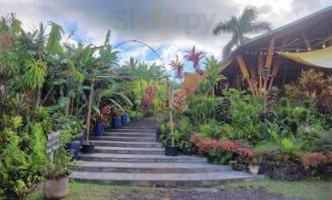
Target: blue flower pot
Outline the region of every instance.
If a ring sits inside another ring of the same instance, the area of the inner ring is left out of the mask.
[[[123,126],[127,124],[128,118],[128,114],[124,113],[121,115],[121,125]]]
[[[77,159],[79,155],[80,141],[76,140],[71,142],[66,146],[66,148],[67,150],[71,152],[72,152],[73,158]]]
[[[80,142],[80,146],[82,146],[84,141],[84,134],[79,135],[77,136],[77,140]]]
[[[104,125],[100,122],[99,121],[95,127],[95,132],[96,136],[102,136],[102,135],[104,131]]]
[[[121,117],[113,117],[112,120],[112,128],[115,129],[119,129],[121,124]]]

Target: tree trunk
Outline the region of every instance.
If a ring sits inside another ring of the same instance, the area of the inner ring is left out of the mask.
[[[40,105],[41,98],[42,88],[39,88],[39,86],[36,90],[36,96],[35,109]]]
[[[94,88],[95,78],[93,78],[91,83],[90,92],[88,104],[87,117],[86,125],[87,129],[86,136],[86,142],[88,145],[89,141],[89,137],[90,127],[91,111],[91,107],[94,93]]]

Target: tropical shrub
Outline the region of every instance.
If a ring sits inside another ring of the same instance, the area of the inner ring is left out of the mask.
[[[47,163],[46,151],[45,149],[46,145],[46,141],[42,125],[41,123],[37,123],[31,127],[31,131],[27,133],[22,132],[23,137],[18,136],[19,134],[6,129],[0,132],[9,131],[10,134],[14,134],[10,137],[10,141],[3,144],[1,153],[0,172],[0,188],[8,199],[22,199],[30,192],[33,187],[37,186],[37,183],[43,179],[40,173],[40,168]]]
[[[213,119],[215,115],[215,108],[218,102],[218,98],[215,97],[201,96],[188,95],[187,98],[188,108],[186,112],[186,115],[190,117],[193,124],[197,124],[206,123],[211,119]]]

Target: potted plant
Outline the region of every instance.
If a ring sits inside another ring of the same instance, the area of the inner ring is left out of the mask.
[[[103,114],[98,114],[96,118],[95,132],[96,136],[102,136],[103,132],[104,132],[104,128],[103,119],[104,118]]]
[[[128,118],[128,114],[126,113],[122,113],[121,116],[121,125],[123,126],[127,124]]]
[[[259,171],[260,166],[258,160],[256,158],[252,158],[254,159],[251,159],[248,166],[249,170],[250,173],[254,175],[256,175],[260,172]]]
[[[112,117],[112,128],[115,129],[119,129],[121,125],[121,111],[119,109],[113,108]]]
[[[68,177],[71,171],[73,164],[71,160],[71,156],[62,146],[61,148],[57,150],[54,154],[54,161],[41,170],[42,175],[43,175],[46,180],[44,184],[43,190],[44,196],[48,199],[59,199],[63,198],[68,194],[69,190],[69,179]]]
[[[82,146],[84,141],[84,133],[83,132],[79,133],[76,137],[76,139],[80,142],[80,146]]]
[[[168,156],[178,156],[178,152],[177,147],[173,144],[172,143],[172,137],[170,134],[168,137],[167,143],[165,147],[165,155]]]

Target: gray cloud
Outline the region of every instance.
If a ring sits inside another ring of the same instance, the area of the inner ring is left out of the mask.
[[[305,15],[309,13],[325,7],[330,4],[327,0],[320,0],[316,1],[308,0],[273,0],[269,1],[253,0],[234,0],[230,1],[218,0],[121,0],[60,0],[54,1],[32,0],[22,0],[18,1],[8,0],[0,0],[2,5],[0,9],[0,15],[8,14],[8,12],[16,12],[19,18],[25,21],[38,23],[38,21],[54,21],[61,24],[74,22],[78,24],[80,30],[89,37],[94,38],[96,43],[101,43],[108,28],[112,30],[113,41],[117,41],[131,39],[137,39],[145,41],[157,47],[161,43],[168,45],[175,44],[180,48],[190,46],[194,44],[206,51],[216,54],[220,52],[222,47],[229,39],[230,35],[223,35],[216,37],[212,36],[211,32],[214,26],[219,22],[227,19],[232,15],[238,14],[248,3],[258,7],[263,20],[269,20],[275,28]]]

